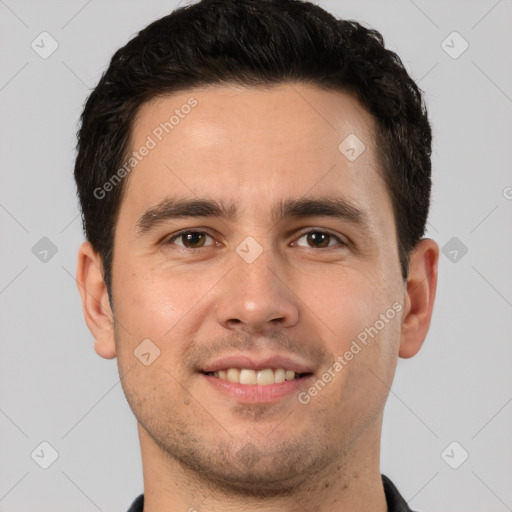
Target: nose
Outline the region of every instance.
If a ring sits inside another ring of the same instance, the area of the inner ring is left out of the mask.
[[[267,331],[278,330],[293,326],[297,323],[299,316],[299,299],[294,293],[282,268],[272,256],[269,250],[265,250],[254,262],[247,262],[236,253],[233,258],[233,268],[221,282],[217,288],[216,315],[218,323],[227,329],[235,330],[240,329],[254,333],[263,333]]]

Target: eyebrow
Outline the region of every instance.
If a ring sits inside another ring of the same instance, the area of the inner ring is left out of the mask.
[[[329,217],[343,220],[367,232],[372,233],[371,224],[368,214],[346,199],[338,197],[321,196],[317,197],[297,198],[288,198],[280,201],[272,208],[271,217],[274,225],[286,218]],[[142,236],[168,220],[197,217],[206,218],[222,218],[228,220],[237,220],[238,210],[235,204],[206,198],[167,198],[148,210],[137,220],[137,236]]]

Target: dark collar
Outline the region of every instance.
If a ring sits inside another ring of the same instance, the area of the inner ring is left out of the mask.
[[[388,508],[388,512],[413,512],[409,507],[407,503],[393,483],[387,476],[381,475],[385,493]]]
[[[128,511],[129,512],[143,512],[144,496],[143,494],[140,494],[134,501]]]

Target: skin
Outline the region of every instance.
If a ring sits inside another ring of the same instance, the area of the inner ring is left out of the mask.
[[[137,419],[142,455],[146,512],[199,510],[320,511],[387,511],[379,466],[380,441],[383,411],[399,357],[410,358],[419,351],[429,329],[437,282],[438,245],[431,239],[422,239],[412,253],[407,283],[401,279],[395,227],[390,197],[379,170],[373,139],[374,119],[352,96],[301,84],[283,84],[264,89],[224,86],[196,89],[150,101],[141,108],[133,126],[132,149],[139,148],[156,126],[193,96],[199,103],[131,172],[120,208],[114,242],[112,312],[103,280],[101,258],[86,241],[79,249],[77,275],[85,319],[95,339],[95,350],[102,358],[116,357],[124,393]],[[283,350],[301,355],[314,364],[317,379],[347,351],[358,334],[378,320],[394,303],[403,307],[306,406],[297,401],[297,392],[270,404],[241,404],[218,393],[196,370],[205,360],[237,350],[259,354]],[[170,195],[185,198],[204,197],[234,201],[240,210],[237,219],[189,218],[169,220],[143,236],[136,236],[136,222],[145,211]],[[364,232],[345,220],[324,217],[286,218],[276,224],[268,213],[280,199],[325,194],[349,199],[369,216],[371,232]],[[364,152],[352,163],[338,149],[340,142],[352,132],[367,146]],[[147,367],[134,356],[134,350],[147,337],[159,348],[160,356]],[[264,250],[254,262],[248,264],[235,250],[250,235]],[[198,227],[209,236],[191,245],[181,237],[165,245],[174,232]],[[310,241],[304,234],[317,228],[334,234],[327,248]]]

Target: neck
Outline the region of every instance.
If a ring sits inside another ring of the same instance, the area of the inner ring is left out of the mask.
[[[160,448],[139,423],[138,427],[142,456],[144,483],[144,512],[197,512],[203,510],[213,510],[224,512],[237,510],[265,512],[302,512],[306,510],[321,510],[325,512],[387,512],[387,506],[380,471],[380,443],[381,417],[379,421],[367,428],[353,444],[346,451],[316,474],[306,476],[301,482],[297,482],[293,485],[285,484],[286,491],[246,495],[242,492],[237,492],[229,482],[219,482],[194,470],[176,459]]]

